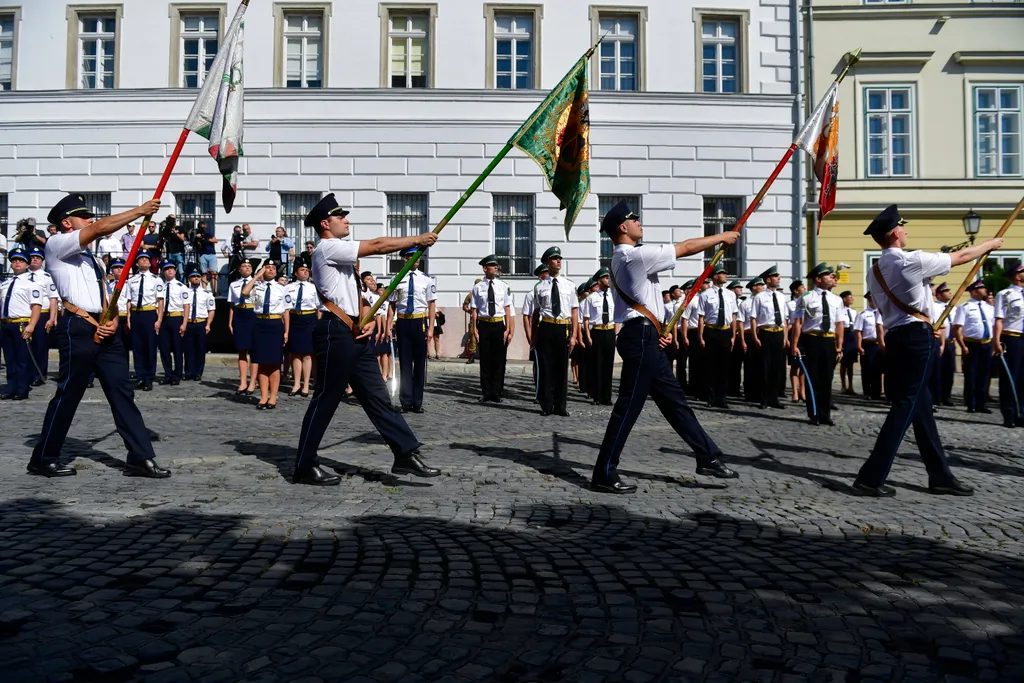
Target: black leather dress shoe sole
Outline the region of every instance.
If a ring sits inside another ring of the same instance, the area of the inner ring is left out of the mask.
[[[867,497],[891,497],[895,496],[896,492],[894,488],[888,485],[872,486],[855,481],[852,488],[856,495]]]
[[[441,475],[441,470],[427,466],[419,459],[418,454],[411,457],[405,457],[395,460],[391,469],[391,473],[395,475],[411,475],[426,478],[435,477]]]
[[[934,495],[946,495],[968,497],[974,495],[974,488],[958,483],[952,485],[940,486],[929,486],[928,491]]]
[[[593,491],[622,495],[636,493],[637,487],[631,484],[625,484],[621,482],[607,483],[592,482],[590,486]]]
[[[335,486],[340,484],[341,477],[334,474],[328,474],[322,470],[307,470],[305,471],[296,471],[293,476],[292,481],[293,484],[300,484],[316,486]]]
[[[123,473],[124,476],[133,477],[140,477],[158,479],[163,479],[171,477],[171,472],[158,466],[155,462],[150,460],[142,464],[126,464]]]
[[[698,466],[695,472],[699,475],[725,479],[735,479],[739,477],[738,473],[732,470],[720,462],[717,461],[710,465]]]
[[[75,468],[57,463],[51,463],[46,465],[38,465],[28,464],[27,471],[30,475],[43,476],[50,478],[74,476],[78,473]]]

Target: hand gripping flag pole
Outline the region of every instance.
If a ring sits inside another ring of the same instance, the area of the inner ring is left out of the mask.
[[[821,218],[834,207],[838,160],[835,151],[838,135],[838,87],[851,68],[860,58],[861,51],[859,47],[856,51],[846,54],[846,64],[815,109],[760,190],[732,229],[735,233],[740,232],[753,212],[759,207],[768,191],[798,148],[803,149],[815,156],[815,170],[823,186],[819,200]],[[661,336],[670,335],[687,306],[724,255],[726,247],[721,245],[672,317],[662,329]]]

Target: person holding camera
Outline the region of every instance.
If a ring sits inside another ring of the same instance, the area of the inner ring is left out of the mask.
[[[259,239],[252,235],[252,231],[249,224],[242,224],[241,256],[242,260],[248,261],[255,270],[259,263],[259,259],[255,253],[259,245]]]
[[[185,256],[185,234],[177,224],[174,214],[169,214],[164,221],[160,236],[167,259],[175,264],[175,277],[180,283],[183,279]]]
[[[208,228],[204,221],[199,221],[194,235],[193,243],[199,265],[200,277],[204,274],[208,276],[212,284],[212,289],[216,293],[218,274],[217,269],[216,246],[218,240]]]
[[[290,276],[290,268],[295,256],[294,249],[294,241],[287,234],[283,227],[278,226],[264,249],[269,253],[269,258],[274,261],[283,264],[278,275]]]
[[[47,241],[46,234],[42,231],[36,229],[36,218],[26,218],[18,221],[16,234],[14,241],[20,243],[22,249],[26,252],[30,252],[33,248],[42,249],[45,245]]]

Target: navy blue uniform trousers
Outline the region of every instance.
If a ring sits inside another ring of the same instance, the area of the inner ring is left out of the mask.
[[[323,438],[345,393],[346,386],[351,385],[365,413],[397,458],[409,454],[421,445],[402,416],[392,409],[390,398],[382,377],[374,348],[363,340],[357,343],[353,338],[349,327],[332,314],[326,312],[317,322],[313,334],[317,365],[317,374],[314,392],[303,420],[297,453],[296,470],[307,470],[319,464],[317,453]]]
[[[39,441],[31,454],[32,465],[40,465],[55,461],[60,454],[78,406],[93,373],[99,380],[104,394],[110,405],[116,430],[123,440],[129,464],[137,464],[155,457],[150,436],[135,401],[120,332],[108,341],[97,343],[93,340],[96,327],[83,319],[65,312],[59,319],[53,331],[60,356],[57,389],[47,408]]]
[[[985,343],[965,341],[965,345],[968,350],[966,357],[962,360],[964,372],[965,387],[964,391],[966,407],[976,410],[987,408],[988,390],[992,358],[992,342]]]
[[[204,373],[207,348],[207,342],[206,321],[202,320],[195,322],[188,322],[184,342],[184,371],[187,376],[198,377]]]
[[[939,364],[941,376],[940,385],[941,401],[951,402],[953,385],[956,372],[956,347],[954,339],[950,339],[945,342],[944,350],[940,357]]]
[[[182,316],[170,317],[165,315],[159,334],[159,345],[161,362],[165,377],[168,381],[181,379],[184,349],[184,339],[181,333],[181,327],[183,320]]]
[[[614,405],[592,477],[596,483],[614,482],[621,452],[649,394],[669,423],[694,452],[699,465],[709,464],[721,455],[721,451],[700,425],[688,403],[684,391],[673,374],[670,363],[658,344],[659,332],[646,318],[636,318],[626,322],[621,328],[616,344],[622,363],[618,397]]]
[[[34,378],[35,373],[34,369],[30,371],[31,365],[30,355],[31,351],[28,344],[22,337],[23,323],[15,323],[5,322],[0,325],[0,341],[6,366],[6,376],[7,384],[5,393],[20,396],[28,395],[31,382]],[[46,338],[41,328],[37,326],[36,333]]]
[[[929,383],[934,366],[933,356],[936,352],[931,326],[921,321],[893,328],[886,333],[886,351],[884,355],[886,396],[891,402],[891,406],[868,459],[860,469],[857,481],[876,488],[885,482],[907,429],[913,424],[915,439],[928,472],[930,485],[943,486],[951,483],[952,475],[937,430],[933,414]]]
[[[156,362],[158,342],[154,326],[157,319],[157,311],[132,311],[131,316],[131,337],[133,348],[134,365],[136,377],[140,382],[152,382],[156,374]]]
[[[881,383],[883,366],[883,357],[878,343],[874,340],[863,340],[862,344],[864,351],[864,355],[861,361],[861,374],[863,393],[868,399],[880,400],[882,393]]]
[[[1024,424],[1024,337],[1016,336],[1011,336],[1004,331],[1001,338],[1006,366],[1002,361],[998,361],[1000,368],[999,391],[1001,413],[1006,420],[1015,420],[1018,425]],[[1007,368],[1012,376],[1012,384],[1007,376]]]
[[[401,376],[401,406],[408,408],[418,408],[422,406],[426,375],[426,360],[427,348],[426,335],[427,318],[411,319],[398,318],[395,324]]]
[[[49,306],[50,299],[44,298],[47,307],[42,311],[30,343],[31,344],[32,354],[45,378],[48,368],[49,344],[50,340],[45,327],[50,318],[48,305]],[[38,379],[38,374],[29,359],[29,367],[31,368],[32,380]]]

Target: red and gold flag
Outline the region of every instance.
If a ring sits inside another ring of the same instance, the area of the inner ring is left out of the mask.
[[[838,175],[838,152],[839,116],[838,83],[833,83],[801,130],[796,141],[797,145],[814,157],[814,173],[820,185],[818,233],[820,233],[821,221],[835,206]]]

